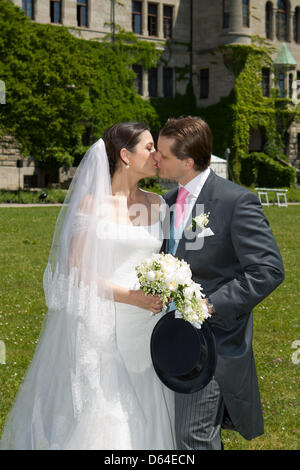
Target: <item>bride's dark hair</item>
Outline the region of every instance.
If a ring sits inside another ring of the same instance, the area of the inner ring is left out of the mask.
[[[134,122],[126,122],[124,123],[117,123],[106,129],[102,137],[105,144],[106,150],[108,157],[111,177],[113,176],[117,168],[120,161],[122,165],[122,160],[120,156],[120,150],[125,147],[128,151],[133,152],[136,146],[140,140],[140,136],[144,131],[149,130],[148,126],[142,123]]]

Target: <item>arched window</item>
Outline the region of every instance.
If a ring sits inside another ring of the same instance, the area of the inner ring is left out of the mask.
[[[265,19],[266,23],[265,24],[265,28],[266,32],[265,32],[267,40],[268,39],[273,39],[273,6],[272,2],[268,1],[266,4],[265,13]]]
[[[242,4],[243,12],[243,26],[245,27],[249,27],[250,25],[250,11],[249,0],[243,0]]]
[[[278,0],[277,10],[276,15],[276,36],[278,40],[285,41],[287,40],[287,18],[288,20],[287,7],[286,0]]]
[[[295,42],[300,43],[300,7],[296,7],[294,12],[293,19],[293,32],[294,40]]]

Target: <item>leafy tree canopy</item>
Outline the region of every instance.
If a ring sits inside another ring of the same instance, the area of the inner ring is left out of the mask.
[[[55,162],[59,165],[71,165],[75,154],[84,150],[81,144],[81,138],[87,125],[92,129],[93,140],[100,138],[105,128],[117,122],[136,120],[146,122],[153,128],[159,127],[158,115],[149,102],[143,100],[136,92],[134,85],[135,75],[131,68],[132,63],[143,62],[146,67],[154,65],[159,57],[155,45],[136,40],[133,35],[118,32],[115,41],[89,41],[76,38],[64,26],[43,25],[32,22],[23,13],[8,0],[2,0],[0,12],[0,79],[6,83],[6,104],[0,106],[0,127],[2,134],[12,133],[22,143],[24,155],[30,155],[40,161]]]

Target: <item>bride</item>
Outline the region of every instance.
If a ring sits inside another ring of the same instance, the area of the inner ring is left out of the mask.
[[[147,127],[138,123],[119,123],[107,129],[104,134],[88,151],[79,165],[57,220],[50,254],[43,281],[46,302],[48,310],[35,353],[8,417],[0,443],[0,449],[134,449],[138,450],[175,449],[174,418],[174,395],[158,379],[153,368],[150,355],[150,337],[154,326],[161,316],[162,303],[157,296],[146,295],[139,288],[135,267],[154,252],[159,252],[162,244],[161,221],[162,197],[138,188],[139,179],[156,175],[156,166],[153,156],[155,151],[152,137]]]

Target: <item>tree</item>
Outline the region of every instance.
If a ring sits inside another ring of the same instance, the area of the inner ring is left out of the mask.
[[[51,25],[43,25],[32,22],[21,11],[7,0],[2,0],[0,12],[0,79],[4,81],[6,86],[6,104],[0,107],[0,128],[2,133],[14,134],[22,145],[24,155],[32,155],[36,160],[59,165],[71,165],[76,154],[83,151],[81,140],[86,126],[91,127],[94,140],[100,138],[104,129],[116,122],[131,120],[141,120],[155,127],[159,126],[157,115],[151,104],[142,100],[136,93],[134,86],[134,74],[129,64],[135,62],[131,47],[126,55],[126,47],[118,48],[113,44],[94,42],[76,38],[64,27]],[[154,47],[152,53],[155,58]]]

